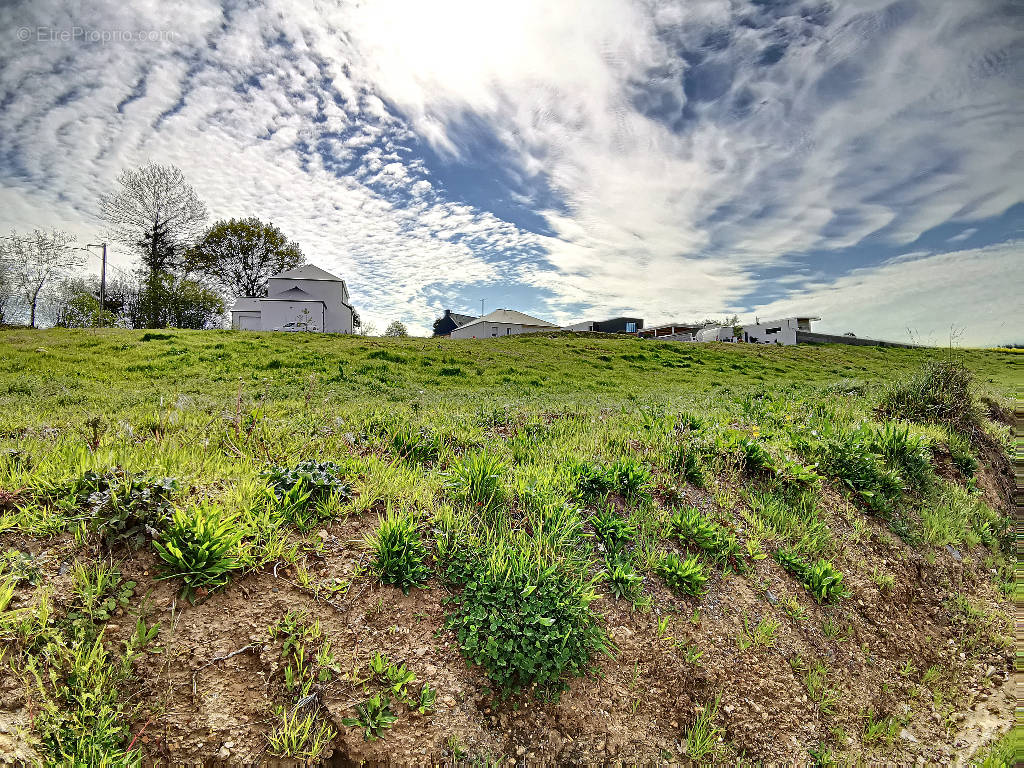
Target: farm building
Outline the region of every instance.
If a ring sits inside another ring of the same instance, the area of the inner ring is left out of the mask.
[[[354,311],[349,302],[349,294],[345,281],[314,265],[307,264],[272,276],[269,280],[267,297],[240,297],[231,309],[231,328],[240,330],[285,331],[305,331],[339,333],[352,333]]]
[[[450,337],[454,339],[485,338],[547,331],[560,330],[558,326],[514,310],[506,309],[497,309],[486,315],[476,319],[451,331]]]

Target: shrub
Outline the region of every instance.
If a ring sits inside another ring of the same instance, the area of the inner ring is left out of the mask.
[[[396,512],[389,510],[386,516],[381,519],[378,528],[367,540],[367,544],[374,554],[371,567],[379,576],[382,583],[396,585],[407,595],[411,586],[418,586],[429,578],[430,570],[426,563],[428,552],[421,540],[416,521],[411,514],[404,512]]]
[[[158,555],[164,562],[165,578],[182,577],[185,593],[188,597],[197,588],[216,588],[227,583],[231,571],[240,567],[235,553],[242,535],[238,530],[235,516],[226,514],[217,504],[204,502],[192,507],[175,509],[160,541],[153,542]]]
[[[447,486],[449,490],[472,506],[488,509],[502,501],[501,479],[506,470],[504,463],[497,457],[484,452],[478,452],[464,457],[454,463],[449,471]]]
[[[702,588],[708,577],[704,566],[698,556],[691,556],[683,559],[674,553],[665,553],[656,567],[656,571],[673,590],[694,596],[699,596],[702,592]]]
[[[589,666],[591,654],[597,650],[609,650],[608,642],[589,606],[596,597],[592,582],[585,581],[580,573],[553,562],[530,540],[497,541],[486,560],[478,564],[460,596],[455,599],[458,608],[449,618],[450,625],[456,632],[461,650],[469,661],[483,666],[489,676],[503,693],[517,692],[535,685],[538,693],[556,696],[565,688],[564,675],[582,675]]]
[[[837,570],[829,560],[819,559],[812,563],[791,550],[781,549],[776,552],[776,558],[784,568],[798,578],[819,603],[828,602],[850,596],[843,583],[843,574]]]
[[[679,510],[670,518],[670,525],[673,531],[682,541],[694,544],[709,554],[724,566],[730,562],[741,565],[741,548],[735,536],[720,525],[704,516],[696,507],[688,507]]]
[[[344,501],[351,497],[351,489],[345,480],[343,467],[333,462],[301,461],[292,467],[282,466],[274,467],[262,474],[278,499],[284,499],[286,495],[298,488],[308,495],[306,502],[314,504],[326,501],[333,495]]]
[[[618,553],[628,544],[635,539],[637,530],[635,526],[617,515],[613,508],[605,508],[594,515],[591,520],[606,553],[613,555]]]
[[[981,419],[971,392],[973,380],[972,374],[960,360],[949,359],[940,361],[929,361],[918,373],[906,380],[890,386],[883,394],[878,410],[882,416],[924,423],[938,423],[952,428],[975,442],[982,434]]]

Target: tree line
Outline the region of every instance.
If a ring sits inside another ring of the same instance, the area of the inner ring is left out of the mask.
[[[87,258],[85,250],[71,234],[59,229],[13,232],[0,239],[0,325],[26,320],[35,328],[44,310],[54,325],[68,327],[122,326],[132,328],[177,327],[199,329],[221,326],[225,315],[225,297],[255,297],[265,295],[270,276],[306,263],[302,249],[276,226],[254,217],[220,220],[207,227],[208,209],[177,167],[150,163],[140,168],[124,170],[117,179],[117,188],[99,199],[107,240],[125,247],[135,258],[134,269],[110,268],[101,307],[99,279],[81,274]]]

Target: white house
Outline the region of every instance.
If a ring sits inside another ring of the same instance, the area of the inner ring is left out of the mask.
[[[514,310],[506,309],[497,309],[482,317],[473,320],[452,330],[449,338],[457,339],[486,338],[556,330],[561,330],[558,326]]]
[[[345,281],[314,265],[306,264],[273,276],[269,279],[267,297],[239,298],[231,309],[231,325],[233,329],[273,331],[308,331],[338,333],[352,333],[354,309],[349,303],[349,294]]]
[[[821,319],[817,317],[791,317],[779,320],[759,321],[754,324],[742,325],[742,331],[741,340],[745,342],[766,344],[797,345],[797,331],[811,331],[810,323]]]

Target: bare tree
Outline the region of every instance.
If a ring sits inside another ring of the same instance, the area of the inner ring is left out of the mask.
[[[17,286],[15,282],[15,276],[14,263],[0,254],[0,325],[6,324],[10,319],[9,314],[12,308],[17,290]]]
[[[125,169],[118,178],[120,190],[100,197],[102,212],[107,221],[110,238],[126,245],[138,252],[146,269],[152,274],[175,268],[185,251],[200,234],[207,217],[207,209],[178,167],[151,163],[136,170]]]
[[[74,237],[66,232],[55,229],[48,232],[36,229],[30,234],[20,234],[13,230],[7,238],[0,240],[0,261],[11,263],[14,275],[13,283],[30,306],[30,325],[35,328],[37,307],[41,296],[54,280],[72,269],[83,265],[85,257],[73,249]]]
[[[269,277],[300,265],[306,260],[297,242],[290,241],[282,231],[271,223],[265,223],[254,217],[245,219],[220,221],[213,224],[198,243],[187,253],[185,260],[188,269],[204,275],[228,296],[256,297],[266,295]]]

